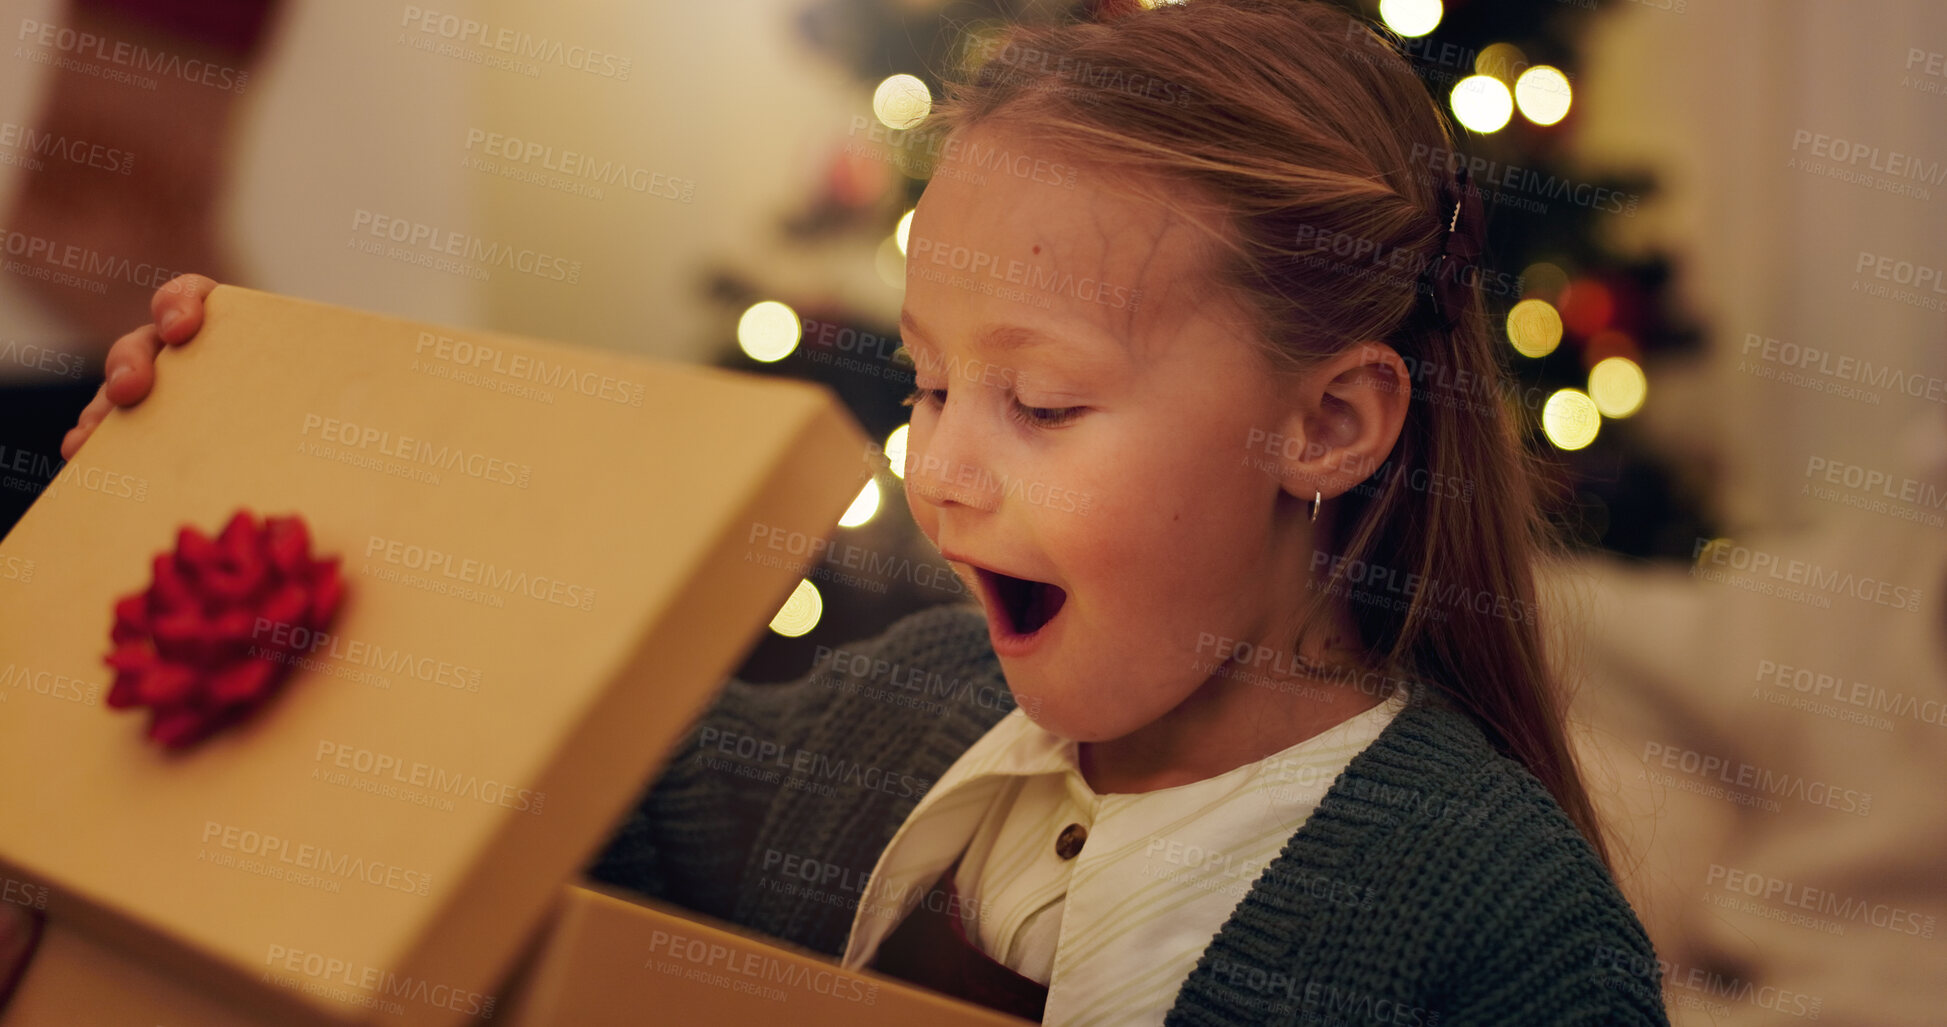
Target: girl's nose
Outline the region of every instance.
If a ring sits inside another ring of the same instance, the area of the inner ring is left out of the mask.
[[[924,439],[913,439],[922,444],[908,450],[905,489],[936,507],[952,503],[984,510],[995,509],[1001,494],[1001,478],[989,465],[983,430],[965,410],[954,409],[950,402],[939,414]]]

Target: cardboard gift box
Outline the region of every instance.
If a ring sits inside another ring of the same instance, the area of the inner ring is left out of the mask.
[[[1005,1027],[1029,1022],[866,971],[846,970],[822,955],[795,950],[660,904],[610,894],[589,885],[564,887],[553,919],[507,994],[507,1002],[495,1018],[509,1027],[631,1027],[646,1022],[689,1024],[789,1024],[793,1027],[840,1027],[932,1025],[943,1027]]]
[[[50,935],[3,1022],[14,1027],[120,977],[230,1010],[243,1022],[438,1025],[477,1018],[523,952],[557,984],[601,949],[562,925],[614,924],[616,899],[564,887],[594,853],[802,575],[761,538],[826,535],[871,471],[867,441],[829,392],[814,385],[669,364],[517,337],[442,328],[225,286],[213,292],[197,339],[159,355],[157,391],[141,405],[112,413],[0,546],[0,879],[46,899]],[[305,518],[316,554],[338,557],[346,594],[333,622],[303,639],[286,684],[256,715],[179,752],[145,738],[147,711],[106,707],[112,606],[151,583],[151,562],[188,524],[214,536],[237,510]],[[182,1008],[194,1022],[219,1022],[218,1012]],[[531,947],[539,937],[558,938],[563,952]]]
[[[534,939],[527,956],[490,996],[445,992],[441,1001],[478,1010],[467,1022],[508,1027],[635,1027],[643,1022],[717,1025],[789,1023],[794,1027],[1006,1027],[1028,1022],[866,971],[846,970],[822,955],[807,953],[650,901],[614,895],[584,883],[561,888],[552,915]],[[197,1027],[255,1027],[284,1022],[250,1014],[224,995],[206,992],[114,947],[57,923],[47,927],[31,973],[0,1019],[6,1025],[108,1025],[193,1024]],[[413,997],[405,989],[371,998],[373,1009],[393,1016]]]

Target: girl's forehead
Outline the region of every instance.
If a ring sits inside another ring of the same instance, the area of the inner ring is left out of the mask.
[[[1096,184],[1079,174],[1073,183],[1037,180],[1032,174],[1014,174],[1004,162],[977,175],[954,173],[944,161],[924,192],[911,225],[906,249],[908,307],[918,309],[923,325],[932,307],[959,322],[978,308],[1003,314],[1012,309],[1019,318],[991,317],[996,321],[1087,321],[1128,343],[1140,341],[1144,328],[1187,315],[1213,298],[1206,232],[1160,204],[1124,190]],[[1025,158],[1014,166],[1031,171]]]
[[[918,206],[939,230],[965,236],[986,228],[997,243],[1057,250],[1057,259],[1145,265],[1155,262],[1152,252],[1162,248],[1186,262],[1205,251],[1209,224],[1191,222],[1197,216],[1174,209],[1161,198],[1174,195],[1180,208],[1188,190],[1136,168],[1110,169],[1077,163],[1061,147],[1003,123],[981,123],[952,133]]]
[[[1116,273],[1131,279],[1159,263],[1184,262],[1197,255],[1190,226],[1162,205],[1111,187],[1080,180],[1066,186],[1012,174],[988,174],[978,178],[936,175],[921,198],[912,229],[935,244],[976,249],[987,258],[1030,257],[1074,271]]]

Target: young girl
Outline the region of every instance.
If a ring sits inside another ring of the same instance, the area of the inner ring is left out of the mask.
[[[777,687],[731,682],[593,868],[594,876],[986,1004],[1059,1024],[1517,1024],[1666,1022],[1651,944],[1611,879],[1598,826],[1564,740],[1562,702],[1546,669],[1535,608],[1536,505],[1517,432],[1504,408],[1481,295],[1479,196],[1449,168],[1455,142],[1425,88],[1384,40],[1338,8],[1296,2],[1193,0],[1100,23],[1011,32],[937,113],[940,161],[912,223],[901,331],[917,375],[905,483],[915,521],[981,601],[911,614],[875,639],[827,654],[804,680]],[[70,455],[109,408],[147,393],[156,348],[194,333],[209,281],[186,278],[156,294],[157,322],[116,344],[110,381],[63,448]]]

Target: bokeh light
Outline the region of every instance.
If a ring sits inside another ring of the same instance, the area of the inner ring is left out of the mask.
[[[1565,289],[1560,300],[1560,311],[1566,327],[1582,337],[1592,336],[1611,325],[1615,312],[1615,299],[1610,289],[1600,281],[1590,278],[1573,280]]]
[[[1570,109],[1572,88],[1568,78],[1560,71],[1545,64],[1526,69],[1515,82],[1514,95],[1522,115],[1537,125],[1554,125],[1563,119]]]
[[[906,260],[895,236],[889,235],[882,240],[875,253],[874,264],[876,273],[882,282],[891,288],[903,290],[905,284]]]
[[[873,107],[875,116],[890,129],[905,130],[915,127],[927,117],[931,110],[932,102],[930,91],[924,82],[913,75],[901,73],[890,76],[880,83],[874,92]]]
[[[1541,418],[1543,430],[1550,442],[1558,448],[1567,451],[1579,450],[1593,442],[1599,431],[1601,414],[1592,398],[1579,390],[1564,388],[1551,395],[1544,405]]]
[[[1476,74],[1463,79],[1454,86],[1450,96],[1450,104],[1456,118],[1468,129],[1485,134],[1497,131],[1507,124],[1513,114],[1513,99],[1506,85],[1491,76]]]
[[[839,527],[856,527],[869,522],[879,509],[881,496],[880,488],[876,479],[868,479],[861,491],[839,520]]]
[[[1611,357],[1628,357],[1631,361],[1641,363],[1641,350],[1635,339],[1627,333],[1611,327],[1599,332],[1589,338],[1582,348],[1583,367],[1591,369],[1603,359]]]
[[[754,360],[768,363],[783,359],[795,349],[802,336],[801,322],[793,309],[782,302],[767,300],[751,305],[740,318],[737,329],[737,339],[742,350]]]
[[[911,223],[916,210],[908,210],[900,219],[897,224],[894,236],[900,253],[904,256],[907,252]]]
[[[1608,357],[1597,363],[1590,373],[1588,392],[1599,411],[1606,416],[1617,419],[1627,418],[1640,410],[1646,400],[1647,390],[1646,375],[1635,362],[1625,357]]]
[[[1522,294],[1524,298],[1531,297],[1556,302],[1568,283],[1568,275],[1559,265],[1543,261],[1529,265],[1521,274]]]
[[[1439,23],[1443,14],[1442,0],[1381,0],[1379,7],[1380,16],[1389,29],[1404,37],[1419,37],[1431,32]]]
[[[1517,46],[1506,42],[1497,42],[1482,49],[1475,57],[1473,69],[1476,73],[1491,76],[1505,83],[1512,83],[1515,79],[1515,69],[1522,67],[1526,62],[1526,56]]]
[[[1535,358],[1545,357],[1557,349],[1563,334],[1563,322],[1555,308],[1546,301],[1539,299],[1526,299],[1516,304],[1509,312],[1506,323],[1509,340],[1516,350],[1524,356]]]
[[[769,624],[770,630],[784,637],[799,637],[811,631],[817,624],[822,614],[822,597],[814,585],[808,580],[801,580]]]
[[[904,475],[909,424],[903,424],[892,431],[885,440],[884,451],[891,469],[895,476],[903,479]]]

